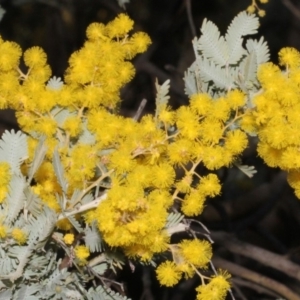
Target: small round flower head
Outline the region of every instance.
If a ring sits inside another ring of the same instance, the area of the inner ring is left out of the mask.
[[[225,148],[229,150],[233,155],[239,154],[247,147],[248,141],[247,135],[242,131],[238,129],[231,131],[229,131],[226,135]]]
[[[0,69],[4,71],[8,71],[18,66],[22,51],[19,45],[13,42],[10,42],[6,41],[0,44]]]
[[[260,17],[264,17],[266,14],[265,10],[259,9],[258,14]]]
[[[179,270],[174,262],[170,261],[166,261],[158,266],[156,270],[157,279],[159,280],[160,284],[169,287],[173,286],[178,283],[182,275],[181,271]]]
[[[211,259],[212,255],[212,247],[211,245],[208,241],[195,239],[193,240],[182,240],[179,245],[180,249],[180,253],[185,261],[194,265],[195,267],[200,268],[205,268],[208,263]]]
[[[106,26],[108,34],[111,38],[120,37],[122,37],[130,31],[133,27],[133,22],[126,14],[122,13],[123,14],[119,14],[117,18],[116,18],[112,21]]]
[[[238,107],[242,107],[245,103],[246,98],[244,93],[238,90],[233,90],[229,92],[226,97],[228,100],[229,104],[232,109],[237,109]]]
[[[294,48],[288,47],[284,47],[286,48],[282,48],[279,52],[279,61],[280,65],[284,66],[285,65],[292,68],[296,68],[299,67],[300,63],[300,52]]]
[[[7,235],[7,227],[4,225],[0,224],[0,238],[5,238]]]
[[[201,193],[195,190],[191,190],[191,192],[185,196],[181,209],[183,213],[187,216],[196,216],[202,213],[202,212],[204,208],[205,196]]]
[[[199,116],[205,115],[209,112],[212,107],[212,100],[209,94],[204,93],[200,93],[198,94],[193,94],[190,98],[190,103],[192,110],[194,110],[197,114],[201,115]]]
[[[11,233],[12,236],[15,241],[18,242],[19,245],[21,245],[25,243],[27,239],[27,235],[22,229],[18,228],[14,228]]]
[[[71,245],[73,243],[74,239],[74,234],[65,234],[63,238],[65,243],[68,245]]]
[[[141,53],[145,52],[145,51],[151,43],[151,39],[150,38],[146,33],[142,32],[138,32],[132,35],[131,41],[134,47],[136,53]]]
[[[107,31],[105,26],[104,24],[96,23],[92,23],[87,27],[86,34],[88,39],[91,40],[105,40],[109,38],[106,35]]]
[[[84,245],[79,245],[75,247],[74,250],[76,258],[80,261],[80,263],[84,264],[86,263],[86,259],[90,256],[90,252],[88,248]]]
[[[255,12],[255,10],[256,10],[254,5],[251,5],[247,7],[247,12],[251,14]]]
[[[25,64],[29,67],[42,67],[46,64],[47,58],[46,54],[43,50],[42,48],[36,46],[31,48],[30,48],[24,52],[24,60]]]
[[[201,179],[200,184],[198,188],[205,196],[208,196],[213,197],[220,194],[221,188],[220,182],[217,176],[217,175],[211,173]]]

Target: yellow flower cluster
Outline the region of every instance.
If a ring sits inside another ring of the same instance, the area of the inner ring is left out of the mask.
[[[170,247],[173,257],[173,261],[168,260],[162,263],[157,267],[156,272],[160,284],[170,287],[178,283],[181,278],[183,274],[188,278],[192,277],[194,275],[197,268],[206,268],[208,263],[211,259],[212,255],[212,249],[211,244],[207,241],[202,241],[197,239],[195,240],[185,240],[181,241],[178,245],[171,245]]]
[[[28,69],[24,72],[18,67],[22,52],[15,43],[0,41],[0,108],[14,108],[20,127],[29,134],[29,149],[30,157],[26,163],[29,167],[40,136],[44,136],[47,149],[46,158],[35,175],[32,189],[46,204],[59,213],[61,209],[56,196],[64,196],[65,210],[75,210],[85,204],[83,200],[85,195],[97,196],[98,190],[105,191],[107,197],[95,208],[77,215],[77,220],[89,224],[96,223],[106,244],[111,247],[120,247],[127,256],[149,262],[155,254],[171,251],[173,260],[161,264],[157,269],[157,276],[162,285],[173,286],[184,275],[191,278],[198,268],[206,268],[212,254],[210,242],[197,240],[184,240],[176,245],[170,244],[170,234],[167,227],[169,214],[175,202],[185,216],[195,216],[202,213],[206,199],[221,194],[221,184],[214,170],[229,166],[247,147],[248,141],[246,132],[255,125],[251,113],[245,113],[246,95],[239,90],[231,90],[225,96],[214,99],[208,94],[195,94],[190,97],[190,104],[173,112],[167,104],[160,105],[157,116],[144,116],[139,123],[114,114],[120,99],[120,88],[134,76],[133,66],[129,60],[146,49],[151,40],[143,33],[128,34],[134,23],[123,13],[107,25],[93,23],[87,29],[87,40],[82,48],[71,55],[64,83],[49,81],[51,73],[45,54],[41,48],[34,47],[24,52],[23,59]],[[222,281],[226,276],[217,275],[203,289],[199,289],[199,295],[214,291],[221,299],[229,287]],[[58,182],[52,162],[54,150],[57,150],[67,184],[65,192]],[[82,245],[74,247],[74,253],[80,264],[86,264],[90,254],[87,246]],[[73,225],[66,219],[60,219],[57,226],[67,232]],[[66,245],[72,245],[75,235],[66,233],[63,239]],[[13,237],[18,243],[23,244],[25,236],[15,230]],[[199,175],[196,170],[200,164],[209,170],[208,175]],[[1,173],[9,173],[0,163]],[[0,236],[5,236],[5,230],[0,228]],[[178,169],[183,175],[175,174]],[[79,197],[69,201],[74,195]],[[26,164],[23,171],[26,176]]]
[[[288,181],[295,190],[297,197],[300,198],[300,154],[299,150],[300,142],[300,121],[299,117],[300,113],[300,54],[296,49],[290,48],[283,48],[279,53],[279,64],[285,68],[284,72],[276,65],[272,63],[267,63],[260,66],[258,73],[258,78],[262,87],[262,91],[254,97],[253,101],[256,107],[252,115],[256,128],[259,139],[258,148],[258,153],[270,167],[277,167],[288,171]]]
[[[10,108],[15,109],[18,122],[23,131],[30,133],[29,141],[30,163],[37,144],[38,136],[46,135],[47,159],[42,165],[35,177],[36,184],[32,190],[38,195],[52,208],[59,212],[59,207],[55,195],[61,193],[52,165],[52,157],[54,149],[58,147],[64,168],[70,194],[76,189],[86,188],[95,175],[96,166],[99,159],[96,154],[104,146],[109,145],[113,138],[108,130],[109,141],[98,132],[105,133],[104,127],[93,118],[101,113],[107,115],[106,122],[111,115],[108,111],[115,108],[120,100],[120,88],[134,76],[134,69],[132,63],[128,61],[139,53],[144,52],[150,43],[150,38],[144,33],[138,32],[129,37],[128,32],[133,28],[133,22],[126,14],[121,14],[106,26],[102,24],[94,23],[87,28],[87,40],[80,50],[71,55],[68,68],[65,75],[65,83],[58,87],[47,83],[51,75],[51,70],[47,63],[47,56],[40,47],[33,47],[25,51],[23,57],[24,64],[27,68],[26,72],[22,71],[19,66],[22,55],[21,49],[16,43],[0,40],[0,108]],[[87,123],[96,137],[98,144],[93,146],[76,142],[86,129]],[[3,186],[0,187],[0,199],[2,202],[6,194],[7,180],[2,180]],[[113,119],[112,126],[116,125]]]
[[[20,245],[22,245],[26,243],[28,235],[27,232],[26,232],[20,228],[16,227],[14,228],[10,228],[7,226],[0,223],[0,239],[4,239],[11,238],[12,243],[18,242],[17,243]]]
[[[138,123],[111,115],[104,111],[99,111],[88,116],[88,128],[93,132],[96,124],[105,126],[106,132],[99,129],[96,133],[97,139],[103,146],[116,149],[105,156],[105,165],[107,169],[113,169],[111,188],[108,192],[107,199],[100,204],[97,210],[99,228],[108,244],[114,247],[122,247],[128,256],[139,257],[144,260],[150,260],[154,254],[166,251],[168,247],[169,239],[165,226],[170,208],[176,200],[182,203],[181,210],[187,216],[199,215],[203,211],[205,199],[220,194],[221,186],[219,180],[215,174],[211,173],[205,176],[201,176],[195,172],[197,166],[202,163],[210,170],[214,170],[230,164],[246,148],[248,141],[246,133],[239,129],[232,128],[243,118],[243,107],[245,103],[245,96],[241,91],[231,90],[226,97],[212,99],[206,94],[197,94],[192,96],[190,106],[181,107],[177,112],[171,112],[167,106],[161,108],[157,120],[151,116],[146,116]],[[185,174],[182,178],[176,178],[175,167],[182,168]],[[171,134],[166,130],[170,125],[176,125],[177,133]],[[187,168],[186,163],[192,164]]]

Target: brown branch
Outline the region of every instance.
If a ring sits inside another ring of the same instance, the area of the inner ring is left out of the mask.
[[[233,289],[235,289],[235,285],[239,286],[243,286],[251,289],[256,291],[261,294],[265,294],[271,296],[275,298],[278,298],[279,295],[278,294],[273,292],[266,288],[261,286],[258,284],[239,278],[232,278],[231,281],[233,284]]]
[[[282,0],[282,2],[289,10],[293,15],[299,19],[300,19],[300,10],[289,0]]]
[[[234,263],[218,257],[213,259],[214,265],[220,268],[226,269],[230,274],[243,278],[260,285],[266,288],[279,294],[287,299],[292,300],[300,300],[300,296],[298,295],[287,287],[279,282],[262,275],[256,272],[250,270],[246,268],[240,266]]]
[[[300,267],[294,263],[290,261],[285,257],[274,253],[256,246],[241,241],[224,232],[211,232],[211,237],[216,243],[221,245],[225,247],[232,252],[255,260],[265,265],[273,268],[280,271],[293,278],[300,281]]]

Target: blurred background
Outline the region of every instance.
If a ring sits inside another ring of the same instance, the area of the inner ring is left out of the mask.
[[[0,23],[0,34],[3,39],[17,42],[24,50],[33,46],[42,46],[48,55],[48,61],[52,68],[52,75],[63,77],[71,53],[80,48],[85,40],[85,28],[92,22],[107,23],[119,13],[125,11],[135,22],[134,31],[145,31],[151,36],[152,44],[147,52],[135,58],[136,76],[122,91],[121,114],[129,117],[134,115],[142,99],[147,99],[147,104],[143,113],[153,113],[155,108],[155,83],[156,77],[161,84],[167,79],[171,79],[171,105],[175,108],[188,103],[188,98],[184,93],[183,74],[194,60],[194,56],[191,42],[195,35],[200,36],[200,28],[204,18],[211,19],[224,34],[228,25],[235,16],[251,4],[250,0],[130,0],[125,10],[114,0],[0,0],[0,5],[7,11]],[[300,200],[296,199],[286,180],[286,174],[280,170],[268,168],[256,155],[256,140],[252,137],[249,147],[242,158],[243,164],[256,166],[257,172],[251,179],[236,168],[222,169],[217,172],[223,185],[222,195],[207,202],[207,206],[204,212],[196,221],[202,222],[211,232],[211,236],[214,241],[214,266],[226,269],[233,274],[232,291],[235,299],[300,299]],[[300,49],[300,0],[269,0],[268,4],[259,4],[266,12],[266,16],[260,19],[261,26],[257,38],[264,36],[269,45],[272,62],[277,63],[277,52],[286,45]],[[152,267],[136,265],[135,272],[125,266],[116,279],[124,283],[128,296],[134,299],[174,299],[195,299],[195,289],[200,283],[198,278],[189,279],[170,289],[159,287]],[[0,111],[0,132],[6,129],[18,128],[12,111]],[[192,227],[198,235],[203,235],[203,228],[197,222],[193,222]],[[183,237],[176,235],[174,239]],[[229,294],[228,299],[233,299]]]

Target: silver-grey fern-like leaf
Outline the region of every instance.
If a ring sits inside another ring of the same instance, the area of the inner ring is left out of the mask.
[[[97,265],[92,267],[92,270],[99,275],[103,275],[108,268],[108,266],[106,262],[102,262],[104,263],[101,263]]]
[[[6,197],[7,213],[5,223],[6,224],[10,226],[16,219],[21,210],[23,209],[25,201],[25,197],[24,190],[27,185],[27,184],[24,177],[23,176],[13,175],[10,182],[9,188],[9,192],[7,198]]]
[[[16,269],[17,261],[16,259],[6,256],[5,258],[1,258],[0,261],[0,274],[4,275],[8,275],[9,274],[14,270]]]
[[[129,0],[117,0],[118,4],[124,9],[125,9],[125,4],[129,3],[131,1]]]
[[[53,76],[48,82],[46,86],[48,89],[53,90],[60,90],[62,87],[64,83],[63,82],[60,77]]]
[[[31,280],[32,277],[40,276],[44,273],[45,273],[50,262],[49,255],[45,254],[43,255],[42,256],[40,252],[36,252],[40,254],[33,254],[31,260],[29,261],[27,266],[23,273],[24,279]]]
[[[1,21],[3,17],[6,12],[5,8],[4,10],[2,6],[0,6],[0,21]]]
[[[185,88],[184,90],[186,95],[190,96],[197,93],[198,92],[197,87],[195,75],[195,72],[192,72],[190,67],[184,74],[184,79],[183,77],[185,84]]]
[[[199,50],[201,54],[208,59],[211,59],[215,65],[224,66],[227,64],[229,53],[228,47],[226,42],[223,36],[221,36],[220,32],[217,26],[212,22],[205,19],[204,20],[200,29],[202,34],[198,41],[197,46],[197,50]]]
[[[83,232],[83,229],[79,222],[76,220],[75,216],[71,215],[72,216],[68,216],[67,218],[73,226],[79,233]]]
[[[38,217],[39,213],[40,214],[43,207],[42,200],[34,193],[33,192],[30,187],[26,187],[24,191],[24,192],[26,199],[24,208],[25,212],[32,214],[34,217]]]
[[[8,251],[8,256],[17,258],[18,262],[16,269],[7,275],[4,275],[6,276],[0,274],[0,279],[7,279],[11,281],[11,282],[15,282],[18,279],[23,276],[24,269],[33,253],[33,248],[28,246],[20,246],[14,245],[16,246],[11,246]]]
[[[92,252],[101,252],[102,250],[102,241],[99,230],[98,230],[96,226],[92,225],[91,227],[86,227],[84,230],[85,235],[84,238],[86,246],[89,247],[91,253]]]
[[[0,292],[0,300],[5,300],[12,299],[13,288],[12,290],[12,288],[10,289],[4,290]]]
[[[170,80],[168,79],[161,85],[159,85],[157,81],[155,82],[156,90],[156,108],[158,108],[163,105],[165,105],[167,104],[169,99],[170,99],[169,93],[170,85]]]
[[[28,172],[28,182],[30,183],[35,173],[41,165],[44,160],[45,155],[47,150],[47,146],[45,144],[45,136],[41,136],[39,139],[39,142],[35,150],[34,156]]]
[[[82,198],[81,203],[84,204],[90,203],[90,202],[94,200],[94,198],[92,194],[90,193],[88,194],[87,194]]]
[[[56,289],[59,286],[63,286],[67,285],[65,283],[66,280],[70,275],[66,268],[59,270],[58,268],[52,272],[47,278],[44,282],[43,287],[43,291],[42,289],[41,294],[47,296],[46,300],[47,299],[52,299],[51,297],[57,294]]]
[[[131,299],[116,292],[111,290],[108,286],[103,286],[99,285],[95,290],[95,288],[91,288],[88,290],[87,299],[90,300],[129,300]]]
[[[27,230],[29,233],[27,243],[31,245],[35,245],[36,249],[44,245],[43,241],[44,242],[46,242],[48,237],[51,235],[55,226],[57,219],[56,215],[54,211],[47,207],[44,207],[43,211],[39,214],[33,223],[29,225]]]
[[[250,35],[256,34],[259,26],[259,19],[253,14],[248,14],[247,12],[243,11],[236,16],[232,21],[228,28],[225,38],[228,46],[229,51],[229,55],[227,63],[230,64],[235,64],[247,53],[242,44],[243,42],[243,37]]]
[[[270,55],[268,46],[266,40],[265,42],[263,37],[261,37],[259,41],[251,39],[248,39],[246,43],[246,48],[250,54],[253,51],[255,51],[257,60],[257,65],[259,65],[268,61],[269,61]]]
[[[3,134],[0,143],[0,161],[5,161],[9,163],[11,168],[12,173],[20,174],[20,166],[23,161],[28,157],[27,140],[27,136],[20,131],[16,132],[12,129],[10,133],[7,129]]]
[[[157,123],[157,119],[162,109],[165,108],[170,98],[169,94],[170,84],[170,80],[167,80],[161,85],[160,86],[156,80],[155,84],[157,93],[156,94],[156,102],[155,119]],[[158,123],[157,125],[159,126]]]
[[[249,82],[253,82],[256,80],[257,68],[257,59],[255,51],[251,51],[244,60],[240,63],[239,68],[241,72],[242,80],[243,87],[240,88],[243,90],[245,90]]]
[[[34,296],[40,289],[40,285],[38,284],[33,284],[29,285],[21,284],[14,294],[14,299],[19,300],[25,300],[23,299],[29,300],[36,299],[36,296]]]
[[[55,174],[62,189],[65,194],[66,194],[67,190],[67,182],[65,178],[64,177],[64,169],[61,162],[59,154],[57,150],[58,149],[55,149],[53,155],[53,165],[55,173]]]
[[[257,172],[257,171],[254,166],[242,165],[238,162],[235,162],[234,165],[239,169],[246,175],[250,178],[252,178]]]
[[[170,212],[172,213],[169,213],[167,220],[167,222],[165,226],[165,228],[169,228],[173,227],[177,225],[183,220],[184,217],[185,216],[180,213],[176,213]]]
[[[67,109],[63,109],[60,107],[56,107],[51,110],[51,115],[54,116],[55,121],[56,121],[59,126],[62,126],[66,119],[71,116],[76,116],[76,112],[71,112]]]
[[[77,144],[83,144],[92,145],[94,144],[96,140],[94,134],[93,134],[88,130],[86,128],[86,124],[83,124],[83,130],[79,137]]]
[[[234,77],[230,73],[228,74],[225,69],[217,65],[212,61],[206,58],[200,58],[196,61],[201,71],[200,75],[201,79],[205,82],[209,82],[212,81],[215,85],[217,88],[226,89],[230,87],[234,81]]]

